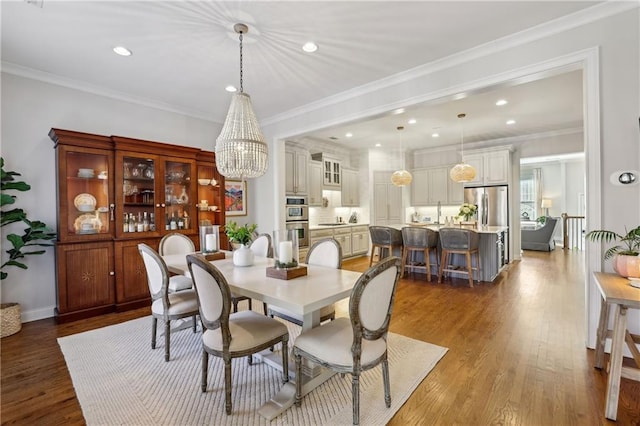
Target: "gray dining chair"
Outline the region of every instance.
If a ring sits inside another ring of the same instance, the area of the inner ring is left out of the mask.
[[[349,301],[349,318],[340,318],[303,332],[296,338],[293,348],[293,354],[296,365],[296,377],[301,378],[303,358],[342,374],[349,373],[352,379],[353,424],[359,424],[359,382],[361,373],[381,364],[386,407],[390,408],[391,402],[388,359],[387,354],[387,336],[395,293],[400,274],[400,258],[390,257],[379,262],[362,274],[353,287]],[[300,407],[302,399],[302,380],[296,380],[296,405]]]
[[[342,265],[342,249],[340,244],[333,238],[325,238],[315,242],[308,251],[305,263],[309,265],[313,265],[324,266],[336,269],[340,269]],[[302,326],[303,322],[303,318],[299,315],[280,307],[272,306],[268,308],[268,314],[272,317],[276,316],[298,325]],[[321,308],[320,315],[320,322],[335,319],[335,304]]]
[[[173,254],[184,254],[184,255],[195,252],[196,248],[194,243],[190,238],[183,234],[179,233],[169,233],[160,240],[158,252],[160,256],[163,256]],[[192,283],[191,276],[172,276],[169,285],[169,292],[175,292],[193,288],[192,287]]]
[[[475,231],[467,229],[449,228],[440,228],[439,235],[442,252],[438,277],[438,283],[442,283],[442,277],[445,272],[464,274],[468,276],[469,287],[473,288],[473,271],[477,271],[479,280],[481,268],[479,254],[479,234]],[[465,255],[465,270],[451,263],[453,254]],[[475,257],[475,266],[472,265]]]
[[[273,254],[272,239],[270,234],[266,233],[262,233],[257,236],[251,243],[249,247],[256,256],[272,258]],[[248,300],[249,305],[249,309],[252,309],[252,303],[250,298],[239,296],[234,296],[234,312],[237,311],[237,303],[241,300]],[[267,304],[263,302],[263,309],[264,315],[268,315],[268,309]]]
[[[202,358],[201,391],[206,392],[207,388],[208,362],[209,354],[223,359],[225,367],[224,371],[225,407],[227,415],[232,413],[231,391],[232,387],[231,359],[248,356],[248,363],[252,365],[252,354],[273,346],[278,343],[282,344],[283,383],[288,381],[288,342],[289,336],[287,328],[283,323],[252,311],[231,312],[231,292],[225,278],[217,268],[200,255],[187,255],[187,263],[193,279],[200,315],[204,328],[202,339]]]
[[[401,231],[387,226],[374,226],[369,226],[370,235],[372,243],[369,266],[372,266],[376,248],[378,251],[378,261],[382,260],[384,257],[393,256],[396,250],[400,256],[401,255],[403,244],[403,240]]]
[[[402,228],[403,247],[402,254],[402,265],[401,276],[404,277],[405,269],[412,271],[424,271],[428,282],[431,282],[431,278],[432,266],[435,266],[435,273],[438,274],[439,268],[437,248],[438,244],[438,233],[430,229],[422,227],[409,226]],[[412,259],[420,253],[424,258],[424,262],[418,262]],[[434,253],[435,264],[431,264],[431,254]]]
[[[138,248],[145,265],[149,289],[152,300],[151,310],[152,316],[152,340],[151,344],[152,350],[156,348],[157,323],[159,318],[164,322],[165,352],[165,362],[170,360],[170,343],[171,321],[193,316],[193,332],[196,333],[196,317],[198,313],[198,307],[196,294],[193,289],[174,292],[169,291],[170,280],[181,277],[179,276],[170,277],[166,265],[158,253],[148,245],[141,243]]]

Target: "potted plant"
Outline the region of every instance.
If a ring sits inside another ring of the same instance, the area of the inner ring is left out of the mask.
[[[476,214],[477,210],[477,206],[473,204],[465,203],[464,202],[461,206],[458,214],[457,217],[462,217],[467,222]]]
[[[636,278],[640,278],[640,226],[630,230],[625,229],[626,234],[622,235],[612,231],[606,230],[598,230],[590,231],[585,237],[591,241],[609,243],[613,241],[619,241],[622,243],[609,248],[605,251],[604,258],[606,260],[613,258],[613,267],[616,272],[623,277]]]
[[[27,256],[44,254],[46,250],[35,247],[45,247],[54,245],[45,241],[55,240],[56,234],[41,221],[27,219],[27,213],[22,209],[13,207],[17,197],[8,191],[16,191],[25,192],[31,189],[30,185],[22,181],[16,181],[15,177],[21,175],[17,172],[4,170],[4,159],[0,156],[1,188],[1,198],[0,202],[1,212],[0,226],[4,227],[10,224],[20,222],[28,226],[23,230],[23,235],[12,233],[7,234],[6,238],[9,244],[4,243],[11,248],[5,251],[9,256],[0,267],[0,280],[5,280],[8,276],[7,268],[12,266],[24,269],[28,268],[24,262]],[[20,305],[16,303],[1,303],[0,308],[1,337],[9,336],[21,330],[21,318]],[[5,209],[6,206],[12,206],[13,208]]]
[[[253,264],[254,258],[253,252],[248,248],[248,244],[252,241],[257,224],[247,224],[240,226],[235,221],[231,221],[225,225],[225,232],[231,243],[235,243],[239,245],[238,249],[234,250],[233,257],[234,266],[249,266]]]

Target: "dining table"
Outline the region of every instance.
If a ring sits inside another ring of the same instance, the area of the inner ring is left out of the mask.
[[[303,317],[302,332],[320,325],[320,309],[349,297],[353,288],[361,273],[346,270],[314,265],[306,265],[307,274],[296,278],[287,280],[267,276],[267,267],[274,267],[274,259],[256,256],[251,266],[234,266],[231,253],[227,251],[225,259],[210,261],[224,276],[232,292],[236,295],[244,296],[283,308]],[[295,368],[289,367],[291,380],[283,385],[278,393],[257,411],[269,421],[293,405],[295,401],[295,385],[292,380],[303,380],[302,393],[307,394],[333,376],[335,373],[318,365],[304,365],[302,378],[294,377]],[[162,257],[169,271],[175,274],[188,275],[189,272],[185,254],[170,254]],[[254,357],[274,367],[281,369],[279,357],[267,351]]]

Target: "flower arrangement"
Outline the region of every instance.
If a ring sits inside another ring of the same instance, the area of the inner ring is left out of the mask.
[[[463,217],[465,221],[469,221],[471,217],[472,217],[476,214],[477,210],[477,206],[473,204],[463,203],[461,206],[458,214],[457,217]]]
[[[231,221],[225,225],[225,232],[230,241],[235,242],[239,244],[245,245],[252,241],[254,232],[257,227],[257,224],[247,224],[240,226],[234,221]]]

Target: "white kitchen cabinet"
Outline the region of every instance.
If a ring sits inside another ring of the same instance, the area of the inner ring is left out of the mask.
[[[334,234],[333,229],[320,229],[318,230],[310,230],[309,233],[309,247],[313,246],[316,242],[322,239],[327,238],[333,238]]]
[[[352,240],[351,227],[342,226],[334,230],[334,239],[336,239],[341,246],[342,250],[342,257],[348,257],[352,255]]]
[[[351,229],[351,249],[352,255],[357,255],[364,254],[368,253],[369,247],[369,233],[368,226],[353,226]]]
[[[337,159],[322,153],[312,154],[312,159],[322,163],[323,177],[323,183],[325,189],[338,190],[342,183],[342,173],[341,162]]]
[[[308,166],[308,206],[322,206],[322,182],[323,178],[322,165],[320,162],[314,161],[309,161]]]
[[[411,187],[411,202],[413,206],[428,206],[437,205],[439,201],[442,204],[454,204],[461,203],[463,198],[463,192],[462,185],[451,181],[449,174],[450,166],[444,166],[432,168],[412,170],[413,180]]]
[[[287,195],[307,195],[307,180],[308,152],[305,150],[287,147],[285,150],[285,190]]]
[[[403,223],[402,216],[403,207],[402,202],[402,188],[394,186],[390,180],[391,172],[374,172],[374,198],[373,202],[374,208],[374,217],[376,225],[387,225]]]
[[[510,162],[510,152],[507,148],[503,150],[495,150],[483,152],[472,152],[465,155],[465,161],[476,169],[476,176],[474,180],[464,183],[464,186],[478,186],[491,185],[508,184],[509,180]]]
[[[342,207],[359,207],[359,192],[358,171],[349,169],[342,169],[342,176],[341,203]]]

